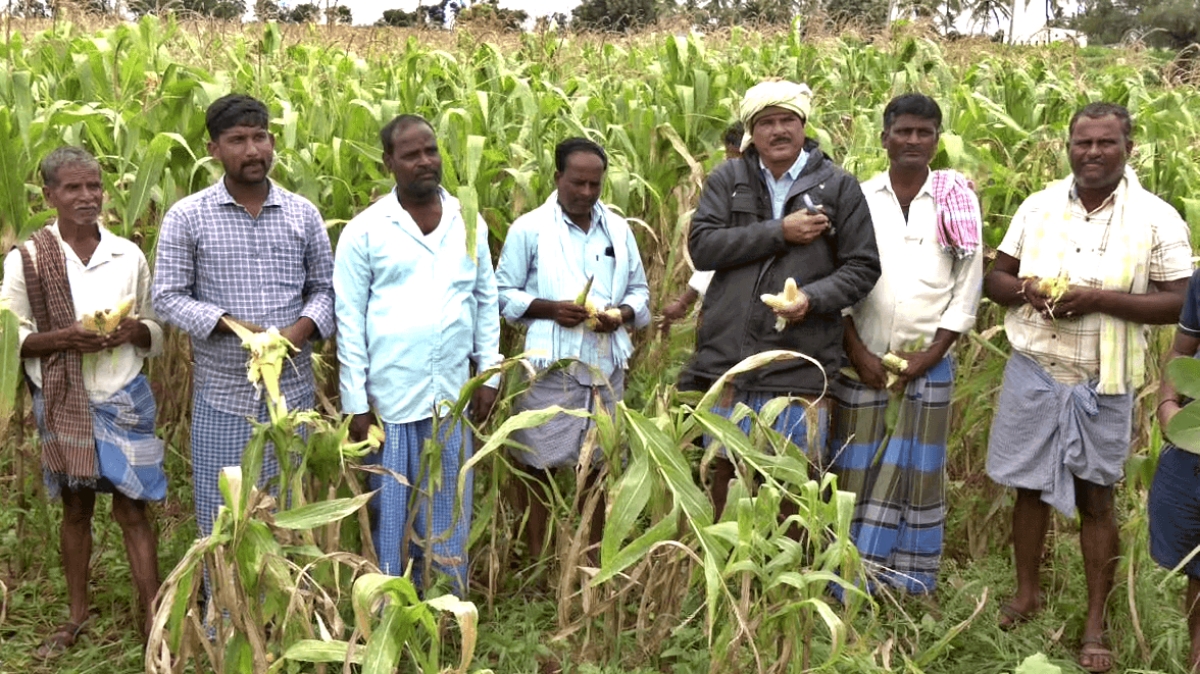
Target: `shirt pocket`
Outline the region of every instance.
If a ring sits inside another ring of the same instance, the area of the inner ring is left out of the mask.
[[[270,263],[272,274],[271,281],[284,288],[295,289],[303,288],[307,275],[305,262],[306,242],[302,234],[293,227],[289,227],[286,231],[272,235],[268,241],[260,242]]]
[[[735,213],[752,214],[757,220],[758,207],[757,200],[752,192],[739,190],[734,192],[731,198],[731,212]]]
[[[922,232],[909,230],[903,234],[904,252],[902,264],[908,271],[907,275],[917,287],[913,290],[946,290],[953,284],[953,257],[941,248],[935,233],[931,231]]]

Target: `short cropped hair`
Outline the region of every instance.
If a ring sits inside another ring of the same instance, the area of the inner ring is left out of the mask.
[[[225,131],[238,126],[245,126],[269,129],[269,113],[265,105],[260,101],[245,94],[229,94],[213,102],[206,111],[206,126],[211,140],[216,142]]]
[[[599,144],[582,137],[572,137],[562,141],[555,147],[555,164],[557,172],[561,173],[565,171],[567,161],[570,155],[579,152],[587,152],[597,155],[602,161],[603,170],[607,171],[608,163],[607,155],[604,150]]]
[[[884,109],[883,118],[883,126],[885,131],[889,129],[901,115],[911,115],[921,119],[930,120],[935,123],[936,128],[940,131],[942,122],[942,111],[936,101],[927,95],[916,93],[907,93],[893,98]]]
[[[1125,140],[1129,141],[1132,137],[1133,124],[1131,116],[1127,108],[1118,104],[1107,102],[1093,102],[1085,106],[1074,114],[1069,123],[1069,136],[1072,134],[1078,120],[1084,117],[1091,119],[1097,119],[1113,115],[1119,120]]]
[[[429,121],[423,117],[415,114],[403,114],[394,118],[385,125],[380,131],[380,139],[384,155],[389,155],[393,152],[396,135],[415,124],[422,124],[429,127],[432,132],[433,128]]]
[[[100,165],[97,159],[84,148],[72,146],[63,146],[54,150],[40,162],[39,169],[44,185],[51,186],[58,184],[58,171],[65,166],[77,166],[94,169],[100,172]]]

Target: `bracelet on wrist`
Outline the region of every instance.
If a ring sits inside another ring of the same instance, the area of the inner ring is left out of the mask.
[[[1170,403],[1174,403],[1181,408],[1182,406],[1179,400],[1175,398],[1169,398],[1160,402],[1156,408],[1156,414],[1161,411],[1161,409],[1165,404]]]

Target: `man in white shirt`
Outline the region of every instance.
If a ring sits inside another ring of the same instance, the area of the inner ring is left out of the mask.
[[[1132,119],[1123,105],[1091,102],[1075,114],[1069,124],[1068,156],[1073,174],[1026,198],[1015,214],[984,284],[988,298],[1007,308],[1004,327],[1012,349],[989,438],[987,472],[994,482],[1017,489],[1012,524],[1017,586],[1015,597],[1001,607],[1001,627],[1013,627],[1042,608],[1039,571],[1051,507],[1072,518],[1078,509],[1088,604],[1078,661],[1087,672],[1108,672],[1115,664],[1114,654],[1105,642],[1107,599],[1112,589],[1119,550],[1119,531],[1114,508],[1114,486],[1122,477],[1130,446],[1136,390],[1145,382],[1146,325],[1177,322],[1192,268],[1188,226],[1173,207],[1143,188],[1127,160],[1133,148]],[[1052,294],[1042,281],[1067,284],[1066,292]]]
[[[81,148],[65,147],[54,151],[41,162],[44,198],[57,212],[57,221],[38,231],[5,258],[0,298],[24,322],[18,334],[41,442],[44,479],[49,495],[62,497],[63,511],[60,546],[70,606],[69,621],[53,629],[34,654],[44,660],[70,649],[89,621],[88,580],[92,549],[91,524],[97,492],[112,493],[112,516],[121,525],[132,576],[144,614],[144,635],[149,633],[153,601],[159,586],[155,535],[147,516],[147,502],[162,500],[166,495],[162,442],[154,434],[156,407],[149,385],[141,370],[144,358],[162,352],[162,331],[151,305],[151,277],[145,257],[136,244],[115,235],[99,224],[104,191],[98,162]],[[120,304],[130,308],[125,316],[100,330],[88,329],[97,312],[115,311]]]
[[[833,417],[832,469],[839,477],[839,488],[858,494],[851,532],[874,580],[914,593],[931,593],[935,588],[942,547],[945,518],[945,462],[954,372],[949,351],[960,335],[974,326],[982,279],[980,206],[966,179],[955,171],[931,171],[929,165],[937,149],[942,115],[937,102],[919,93],[895,97],[885,108],[882,141],[890,162],[888,170],[863,184],[879,251],[882,274],[870,294],[844,313],[844,346],[853,371],[837,378],[830,389],[836,404]],[[881,357],[891,352],[907,360],[907,367],[890,377]],[[888,407],[900,413],[889,425]]]

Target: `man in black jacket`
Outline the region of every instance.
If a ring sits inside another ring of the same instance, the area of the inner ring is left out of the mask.
[[[880,264],[869,209],[856,179],[833,163],[804,132],[811,105],[811,92],[805,84],[771,80],[748,89],[741,104],[741,118],[747,130],[742,142],[743,157],[722,163],[708,178],[693,218],[689,240],[690,253],[697,269],[716,271],[704,300],[695,353],[681,379],[682,389],[704,389],[734,365],[752,355],[778,349],[800,352],[820,363],[820,368],[803,359],[779,361],[737,377],[722,397],[718,408],[728,414],[739,401],[758,412],[769,399],[786,395],[802,398],[780,414],[774,426],[815,459],[825,450],[823,446],[808,447],[805,409],[826,390],[826,376],[841,366],[843,333],[841,312],[867,295],[880,275]],[[712,498],[719,518],[734,468],[727,459],[716,460]],[[764,294],[781,294],[789,277],[799,286],[799,299],[774,310],[759,299]],[[822,411],[814,421],[819,427],[819,445],[824,443],[827,415]]]

